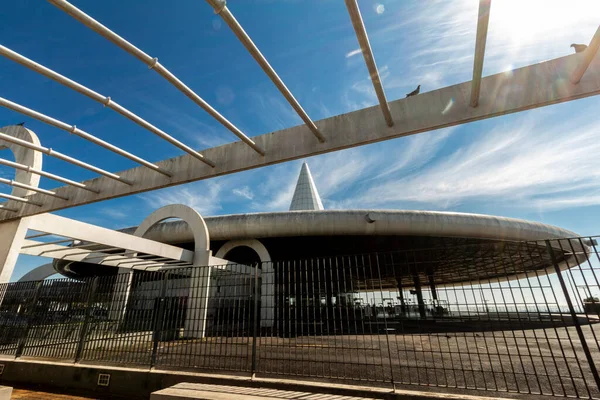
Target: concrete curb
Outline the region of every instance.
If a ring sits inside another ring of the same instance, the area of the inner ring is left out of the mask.
[[[332,383],[270,378],[253,378],[247,375],[227,375],[179,371],[108,366],[65,362],[55,362],[21,358],[17,359],[0,357],[0,364],[4,364],[4,369],[0,379],[0,384],[14,387],[52,389],[66,393],[104,399],[148,399],[151,393],[182,383],[188,383],[255,388],[314,393],[353,397],[363,397],[386,400],[438,400],[442,399],[491,400],[500,398],[465,394],[455,394],[425,391],[401,390],[392,391],[391,388],[381,388]],[[98,386],[98,374],[110,374],[110,386]],[[534,397],[516,394],[507,397],[525,399]],[[503,394],[502,399],[506,399],[507,394]]]

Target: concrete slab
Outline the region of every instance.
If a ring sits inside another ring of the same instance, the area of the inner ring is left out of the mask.
[[[180,383],[169,388],[152,393],[150,399],[153,400],[199,400],[259,400],[270,399],[274,400],[278,399],[327,400],[374,400],[373,398],[359,397],[353,397],[320,393],[312,393],[308,392],[248,387],[204,384],[188,383]]]
[[[13,389],[12,387],[4,386],[0,386],[0,400],[10,400],[11,398],[12,393]]]
[[[346,386],[346,394],[336,394],[334,388],[330,387],[326,390],[319,391],[318,386],[306,386],[307,391],[299,390],[289,390],[264,387],[255,387],[222,385],[182,382],[171,387],[152,393],[149,400],[276,400],[280,399],[297,400],[361,400],[390,399],[399,400],[403,399],[418,400],[492,400],[496,398],[465,395],[459,395],[413,391],[406,391],[388,392],[383,398],[380,393],[374,393],[377,397],[363,397],[358,389],[355,396],[347,392],[352,387]]]

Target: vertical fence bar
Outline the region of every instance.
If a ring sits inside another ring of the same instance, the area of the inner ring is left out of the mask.
[[[387,347],[389,368],[390,368],[390,374],[392,389],[395,394],[396,390],[396,386],[394,378],[392,357],[391,348],[389,337],[389,333],[387,317],[387,311],[385,305],[385,301],[383,298],[383,289],[381,279],[381,271],[379,258],[380,258],[379,254],[375,254],[375,257],[377,269],[377,275],[379,283],[380,296],[382,297],[382,303],[384,322],[385,335]]]
[[[255,277],[254,282],[254,306],[253,313],[254,311],[253,320],[253,335],[252,352],[252,356],[251,373],[252,379],[254,379],[256,371],[257,334],[258,318],[258,309],[259,293],[258,270],[258,262],[254,266]]]
[[[153,344],[150,365],[151,368],[156,365],[158,347],[162,335],[161,324],[164,318],[165,310],[165,299],[167,288],[169,276],[169,272],[165,272],[161,284],[159,296],[159,303],[154,317],[153,332]]]
[[[572,319],[574,324],[584,353],[594,379],[598,390],[600,390],[600,375],[599,375],[580,324],[574,307],[559,265],[550,242],[550,240],[545,240],[546,247],[554,267],[562,290],[568,305]]]
[[[23,331],[23,335],[20,340],[15,354],[15,358],[19,358],[22,354],[25,346],[27,338],[31,323],[30,324],[31,318],[35,315],[35,311],[40,290],[43,285],[43,281],[39,281],[36,285],[34,293],[31,304],[31,310],[26,310],[25,316],[26,314],[27,316],[25,329]]]
[[[94,299],[98,284],[98,278],[97,276],[93,278],[92,283],[88,297],[85,312],[84,322],[80,332],[80,336],[75,353],[75,362],[78,362],[82,357],[83,350],[85,345],[85,341],[92,313]]]

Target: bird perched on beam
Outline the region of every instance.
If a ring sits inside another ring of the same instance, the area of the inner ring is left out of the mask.
[[[570,48],[571,47],[574,48],[574,49],[576,53],[580,53],[584,51],[587,47],[587,45],[583,44],[571,44]]]
[[[25,124],[25,122],[22,122],[15,125],[19,126],[24,126]]]
[[[418,85],[418,87],[413,91],[407,94],[406,97],[409,97],[417,95],[420,93],[420,85]]]

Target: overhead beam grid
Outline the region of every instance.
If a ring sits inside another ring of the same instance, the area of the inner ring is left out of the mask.
[[[165,171],[156,165],[145,160],[117,147],[78,128],[74,125],[70,125],[48,116],[18,104],[4,98],[0,97],[0,106],[7,108],[33,118],[50,125],[71,133],[124,157],[129,159],[163,175],[171,177],[171,174],[167,171]]]
[[[471,88],[471,96],[470,103],[471,107],[477,107],[479,101],[480,89],[482,77],[485,52],[491,6],[491,0],[479,0],[478,23],[477,21],[476,40],[474,59],[473,76]]]
[[[4,159],[0,158],[0,165],[2,165],[13,168],[28,172],[60,182],[76,188],[85,190],[98,195],[99,191],[98,190],[91,188],[87,184],[77,182],[60,176],[19,163]]]
[[[590,64],[595,57],[597,53],[600,46],[600,26],[599,26],[589,45],[586,49],[582,54],[583,58],[577,67],[573,72],[571,79],[571,83],[575,84],[579,83],[581,79],[587,70]]]
[[[16,144],[48,155],[77,166],[91,171],[120,182],[132,186],[131,182],[117,175],[71,157],[49,148],[39,145],[34,144],[25,140],[20,139],[0,132],[0,140]]]
[[[484,77],[483,68],[491,4],[491,0],[480,0],[475,45],[472,80],[393,101],[387,101],[364,24],[356,0],[345,0],[347,8],[379,101],[379,106],[366,108],[313,122],[229,10],[224,0],[205,0],[227,24],[303,120],[305,124],[254,137],[250,139],[153,58],[64,0],[47,0],[52,4],[149,66],[243,140],[197,152],[107,97],[92,90],[1,45],[0,54],[72,89],[110,108],[185,151],[184,155],[152,163],[124,151],[75,127],[2,98],[1,105],[77,135],[137,162],[141,165],[116,174],[97,169],[103,176],[80,183],[8,160],[0,159],[0,164],[43,176],[69,185],[49,191],[30,189],[36,193],[23,197],[18,209],[12,203],[0,204],[0,221],[11,220],[105,200],[215,177],[363,145],[579,99],[600,94],[600,26],[585,51]],[[52,149],[30,143],[22,145],[52,155],[57,155]],[[0,136],[0,138],[16,144],[19,139]],[[319,140],[307,134],[307,126]],[[332,133],[326,139],[320,132]],[[206,165],[198,165],[197,160],[203,161]]]
[[[360,46],[360,49],[362,53],[370,75],[371,80],[387,125],[391,127],[394,123],[383,87],[375,60],[364,24],[357,2],[357,0],[345,0],[346,5]]]
[[[221,17],[260,66],[304,122],[321,143],[325,142],[325,138],[318,128],[299,103],[254,43],[250,37],[228,9],[225,0],[206,0],[216,13]],[[49,0],[53,2],[58,0]]]
[[[44,76],[68,87],[115,111],[172,144],[181,149],[195,158],[214,168],[215,164],[193,149],[156,127],[137,115],[120,105],[109,97],[100,94],[60,74],[1,45],[0,46],[0,54]]]
[[[264,150],[256,145],[257,144],[229,121],[167,69],[160,63],[156,57],[152,57],[129,42],[65,0],[48,0],[48,1],[80,22],[141,61],[164,78],[198,105],[255,151],[261,155],[265,154]]]

